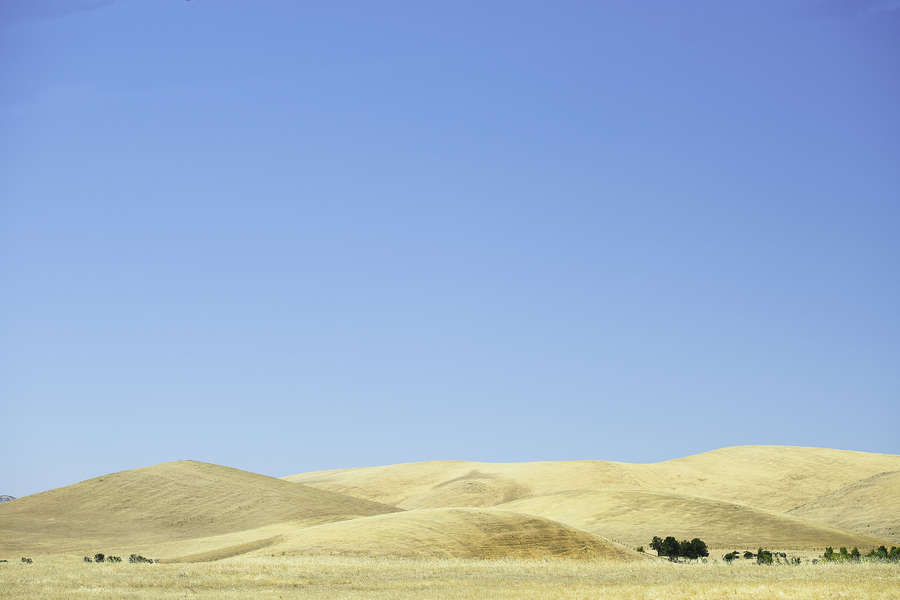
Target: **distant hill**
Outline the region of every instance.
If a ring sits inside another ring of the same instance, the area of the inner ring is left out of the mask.
[[[821,552],[825,546],[867,548],[900,540],[900,456],[815,448],[743,445],[649,465],[595,460],[516,463],[440,461],[315,472],[280,479],[208,463],[180,461],[111,474],[0,504],[0,556],[139,552],[169,562],[213,561],[239,555],[319,554],[439,558],[568,558],[625,562],[652,559],[631,549],[648,545],[652,535],[705,539],[714,557],[727,550],[757,549]]]
[[[828,524],[844,529],[863,532],[871,536],[880,537],[895,543],[900,543],[900,470],[878,474],[827,493],[807,503],[787,511],[791,516]]]
[[[785,548],[812,548],[828,545],[868,545],[874,541],[895,539],[900,530],[897,489],[900,456],[818,448],[778,446],[738,446],[653,464],[638,464],[603,461],[568,461],[517,463],[489,463],[458,461],[438,461],[316,472],[285,477],[291,481],[410,509],[469,506],[502,508],[553,519],[627,544],[645,544],[652,532],[704,537],[714,544],[745,543],[770,544]]]
[[[74,551],[87,553],[94,548],[99,550],[154,543],[216,535],[288,521],[309,524],[318,524],[357,517],[399,511],[393,507],[223,466],[193,461],[180,461],[112,474],[18,499],[0,506],[0,554],[22,552],[45,553]]]
[[[7,495],[0,495],[0,503],[8,502],[16,499],[14,497]]]

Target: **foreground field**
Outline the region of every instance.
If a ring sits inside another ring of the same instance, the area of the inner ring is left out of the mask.
[[[332,557],[238,557],[212,563],[139,565],[119,564],[86,564],[74,556],[41,558],[32,565],[0,564],[0,598],[172,599],[177,598],[297,598],[500,598],[685,599],[722,598],[784,599],[857,598],[880,599],[897,598],[900,587],[900,566],[875,564],[761,567],[753,564],[672,564],[662,561],[642,561],[630,564],[558,560],[544,561],[499,560],[421,560]]]

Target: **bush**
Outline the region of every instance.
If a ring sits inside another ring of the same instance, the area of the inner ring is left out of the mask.
[[[757,564],[764,565],[770,565],[774,564],[774,560],[772,552],[767,551],[759,547],[757,554]]]
[[[25,564],[31,564],[33,563],[33,559],[29,557],[21,557],[21,562]]]
[[[110,562],[117,563],[121,562],[121,557],[117,556],[110,556],[106,557],[106,562]]]
[[[129,557],[129,563],[151,563],[156,562],[152,559],[150,559],[137,554],[131,554]]]
[[[730,563],[735,559],[739,557],[739,553],[737,551],[733,551],[723,555],[723,559],[726,562]]]
[[[746,559],[751,559],[756,557],[757,556],[753,553],[749,551],[745,551],[743,554],[743,558]]]
[[[89,556],[85,556],[84,555],[83,560],[85,563],[92,563],[93,561],[93,559]]]
[[[99,563],[103,563],[105,559],[105,555],[102,553],[98,553],[94,555],[94,562]]]
[[[636,549],[637,552],[644,553],[644,547],[642,546],[638,546]]]

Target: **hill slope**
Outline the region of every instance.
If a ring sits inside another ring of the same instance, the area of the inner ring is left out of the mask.
[[[497,507],[506,510],[552,518],[564,523],[632,546],[646,545],[654,535],[672,535],[679,539],[702,538],[712,548],[756,548],[761,546],[783,550],[822,547],[829,545],[851,547],[855,545],[862,547],[877,545],[878,540],[823,525],[814,524],[795,517],[722,501],[654,492],[636,491],[569,491],[514,501]]]
[[[882,472],[900,470],[900,456],[816,448],[777,446],[741,446],[722,449],[660,463],[636,464],[605,461],[572,461],[513,463],[490,463],[455,461],[440,461],[315,472],[284,477],[288,480],[408,508],[439,504],[484,506],[511,500],[510,496],[523,497],[577,489],[603,490],[610,489],[659,491],[726,500],[778,511],[786,511],[829,492]],[[484,483],[481,495],[470,488],[458,496],[448,494],[440,488],[467,479]]]
[[[179,540],[243,530],[290,520],[314,524],[396,511],[396,508],[227,467],[192,461],[181,461],[112,474],[26,497],[0,505],[0,553],[85,551],[98,548]]]
[[[863,522],[841,516],[860,511],[849,495],[831,498],[834,506],[803,514],[799,507],[881,473],[900,470],[900,456],[817,448],[774,446],[745,446],[728,448],[655,464],[636,464],[601,461],[577,461],[514,463],[488,463],[441,461],[328,471],[289,476],[284,479],[363,498],[393,504],[406,509],[469,506],[481,507],[500,506],[517,509],[541,503],[525,503],[524,499],[576,491],[601,492],[643,492],[661,494],[642,498],[669,516],[660,523],[674,529],[683,521],[675,509],[687,511],[714,510],[718,516],[706,527],[712,532],[747,531],[756,525],[770,532],[752,539],[787,540],[780,530],[797,532],[805,545],[824,545],[827,530],[836,526],[851,531],[832,531],[835,536],[879,536],[896,531],[896,504],[891,499],[870,505]],[[631,533],[643,530],[633,528],[624,513],[619,522],[609,516],[598,522],[590,530],[603,536],[633,540]],[[597,514],[603,513],[612,496],[593,496]],[[793,508],[799,511],[779,525],[771,513],[785,513]],[[802,517],[820,521],[798,530],[797,519]],[[678,500],[664,508],[663,498],[693,498],[689,502]],[[561,514],[542,509],[535,514],[562,519]],[[618,507],[623,495],[611,504]],[[735,508],[722,509],[721,502]],[[639,518],[651,518],[646,512]],[[551,506],[553,499],[542,505]]]
[[[878,474],[833,491],[791,510],[787,514],[800,518],[832,525],[844,529],[864,532],[869,535],[900,544],[900,470]]]
[[[284,536],[276,543],[257,552],[261,554],[328,554],[444,558],[547,558],[556,557],[626,561],[644,559],[638,553],[591,534],[548,519],[492,509],[457,508],[453,509],[423,509],[356,519],[305,528]]]

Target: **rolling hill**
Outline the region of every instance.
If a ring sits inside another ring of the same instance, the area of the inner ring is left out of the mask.
[[[656,492],[636,491],[570,491],[519,500],[498,506],[505,510],[554,518],[562,523],[633,546],[644,545],[655,535],[672,535],[679,539],[701,538],[714,548],[750,548],[765,547],[783,550],[797,550],[828,546],[867,547],[878,544],[878,539],[810,522],[791,516],[728,502]]]
[[[556,519],[606,537],[644,544],[648,528],[634,525],[636,521],[658,524],[664,530],[698,531],[728,547],[728,534],[738,534],[741,540],[795,547],[819,547],[827,545],[866,544],[895,535],[898,527],[896,495],[877,501],[867,496],[896,481],[889,475],[865,485],[867,479],[900,470],[900,456],[817,448],[777,446],[739,446],[654,464],[636,464],[602,461],[573,461],[518,463],[493,463],[440,461],[318,472],[289,476],[288,480],[409,509],[464,506],[487,507],[495,506]],[[626,506],[629,501],[645,504],[631,508]],[[867,501],[865,512],[856,504]],[[891,494],[892,486],[881,493]]]
[[[493,509],[459,508],[427,509],[381,515],[304,528],[288,535],[259,553],[322,554],[438,558],[564,558],[630,561],[644,559],[638,553],[581,530],[569,527],[553,520]]]
[[[290,520],[313,524],[398,511],[392,507],[232,468],[192,461],[179,461],[103,476],[72,485],[25,497],[0,506],[0,553],[89,551],[93,548],[119,547],[201,537],[249,529]]]
[[[868,535],[881,538],[896,543],[900,543],[900,470],[878,474],[825,494],[811,501],[790,510],[787,514],[812,521],[826,523],[846,530],[864,532]]]
[[[703,538],[713,550],[765,547],[781,550],[819,550],[828,545],[866,548],[899,539],[900,456],[823,449],[773,446],[733,447],[654,464],[589,461],[510,463],[439,461],[307,473],[280,479],[202,462],[182,461],[116,473],[0,504],[0,557],[45,553],[139,552],[163,559],[188,562],[217,560],[239,555],[304,555],[313,554],[443,558],[573,558],[620,561],[647,560],[628,548],[647,544],[653,535]]]

